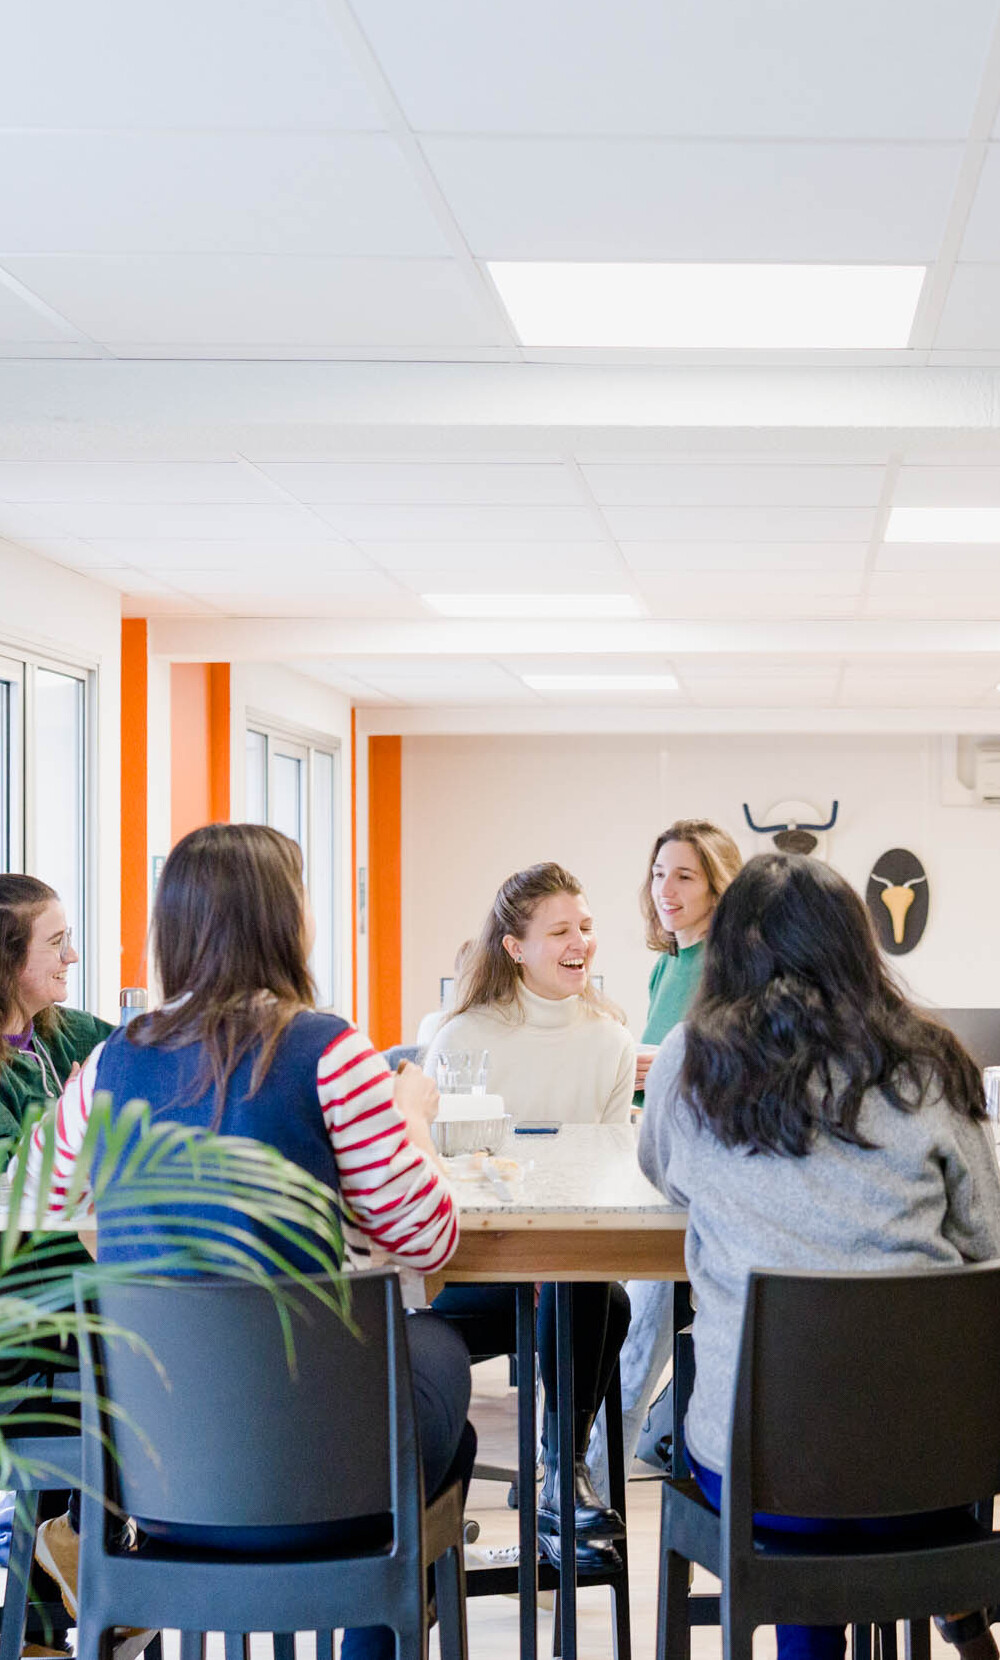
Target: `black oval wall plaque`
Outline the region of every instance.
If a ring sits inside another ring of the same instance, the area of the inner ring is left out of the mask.
[[[882,854],[873,867],[866,890],[866,901],[880,945],[890,955],[903,955],[911,951],[919,941],[926,925],[929,903],[928,880],[920,860],[909,850],[896,848]]]

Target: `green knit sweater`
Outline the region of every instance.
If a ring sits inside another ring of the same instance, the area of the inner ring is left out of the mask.
[[[60,1009],[57,1013],[57,1027],[51,1038],[43,1039],[35,1032],[30,1049],[24,1052],[6,1047],[6,1058],[0,1061],[0,1138],[16,1136],[28,1109],[35,1104],[56,1098],[64,1085],[74,1062],[83,1063],[94,1048],[115,1030],[110,1024],[86,1012],[74,1009]]]
[[[651,972],[649,984],[649,1003],[647,1023],[642,1035],[642,1043],[661,1043],[675,1025],[683,1021],[692,1002],[700,981],[704,962],[705,942],[701,940],[677,951],[676,956],[664,951],[659,957]]]

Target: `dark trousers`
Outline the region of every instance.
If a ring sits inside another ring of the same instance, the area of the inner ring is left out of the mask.
[[[603,1400],[628,1330],[630,1315],[629,1299],[621,1284],[601,1282],[572,1284],[574,1406],[577,1412],[595,1415]],[[458,1284],[444,1287],[432,1307],[461,1333],[474,1359],[516,1351],[516,1295],[514,1286]],[[537,1329],[539,1368],[549,1403],[554,1407],[556,1396],[556,1330],[554,1285],[543,1285],[539,1299]]]
[[[909,1533],[918,1538],[929,1531],[932,1538],[935,1522],[953,1523],[957,1512],[941,1512],[898,1518],[870,1518],[849,1522],[775,1515],[754,1515],[755,1525],[775,1531],[820,1537],[833,1535],[843,1538],[846,1530],[855,1530],[862,1535],[873,1536]],[[846,1649],[846,1630],[840,1626],[777,1625],[776,1629],[778,1660],[844,1660]],[[722,1479],[719,1474],[699,1464],[687,1449],[687,1457],[696,1480],[704,1495],[714,1509],[721,1511]]]

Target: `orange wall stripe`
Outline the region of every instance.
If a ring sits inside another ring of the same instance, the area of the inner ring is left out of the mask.
[[[377,1049],[402,1041],[401,956],[401,738],[397,736],[370,737],[368,800],[369,1031]]]
[[[145,953],[148,909],[147,804],[148,738],[148,646],[146,618],[129,618],[122,621],[121,658],[121,984],[146,986]]]
[[[209,702],[209,763],[210,817],[213,822],[229,822],[231,814],[231,696],[230,663],[224,662],[208,664]]]
[[[201,663],[172,663],[171,672],[171,842],[175,843],[193,829],[211,821],[211,795],[209,741],[209,684],[208,665]]]
[[[357,734],[356,710],[352,705],[350,731],[351,754],[350,763],[350,841],[351,875],[351,1001],[352,1019],[356,1024],[358,1016],[358,846],[357,823]]]

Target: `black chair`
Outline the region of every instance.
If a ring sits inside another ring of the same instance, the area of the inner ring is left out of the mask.
[[[314,1299],[288,1288],[295,1301],[284,1304],[295,1347],[291,1367],[278,1307],[267,1287],[204,1279],[132,1280],[100,1289],[96,1305],[102,1316],[143,1341],[146,1351],[119,1340],[80,1339],[84,1391],[79,1660],[106,1659],[110,1626],[181,1628],[183,1660],[194,1660],[207,1630],[226,1631],[227,1660],[244,1657],[250,1631],[276,1632],[276,1655],[289,1655],[295,1630],[316,1631],[318,1656],[331,1656],[334,1628],[379,1624],[395,1629],[404,1660],[425,1658],[429,1624],[427,1567],[433,1565],[442,1657],[467,1660],[461,1488],[457,1483],[425,1503],[402,1309],[394,1273],[348,1276],[351,1327]],[[115,1513],[135,1516],[145,1537],[138,1553],[117,1547]],[[210,1530],[225,1530],[221,1549]]]
[[[690,1653],[689,1563],[699,1563],[722,1579],[721,1620],[726,1660],[751,1660],[753,1629],[762,1624],[889,1626],[898,1619],[926,1622],[930,1615],[995,1605],[1000,1599],[1000,1535],[991,1532],[992,1497],[1000,1488],[1000,1424],[996,1381],[1000,1373],[1000,1265],[986,1265],[899,1275],[753,1274],[749,1278],[721,1518],[691,1480],[668,1478],[663,1487],[656,1660],[687,1660]],[[821,1537],[754,1528],[753,1513],[843,1520],[843,1533]],[[913,1518],[888,1534],[863,1536],[850,1519]],[[950,1517],[922,1524],[921,1515],[952,1510]]]
[[[6,1585],[0,1620],[0,1660],[19,1660],[24,1645],[29,1603],[29,1589],[42,1493],[80,1487],[81,1443],[79,1434],[69,1433],[4,1434],[5,1451],[14,1464],[8,1480],[10,1487],[17,1495],[12,1525]],[[58,1625],[66,1619],[61,1603],[36,1605],[40,1619]],[[19,1470],[30,1466],[34,1473],[20,1475]]]

